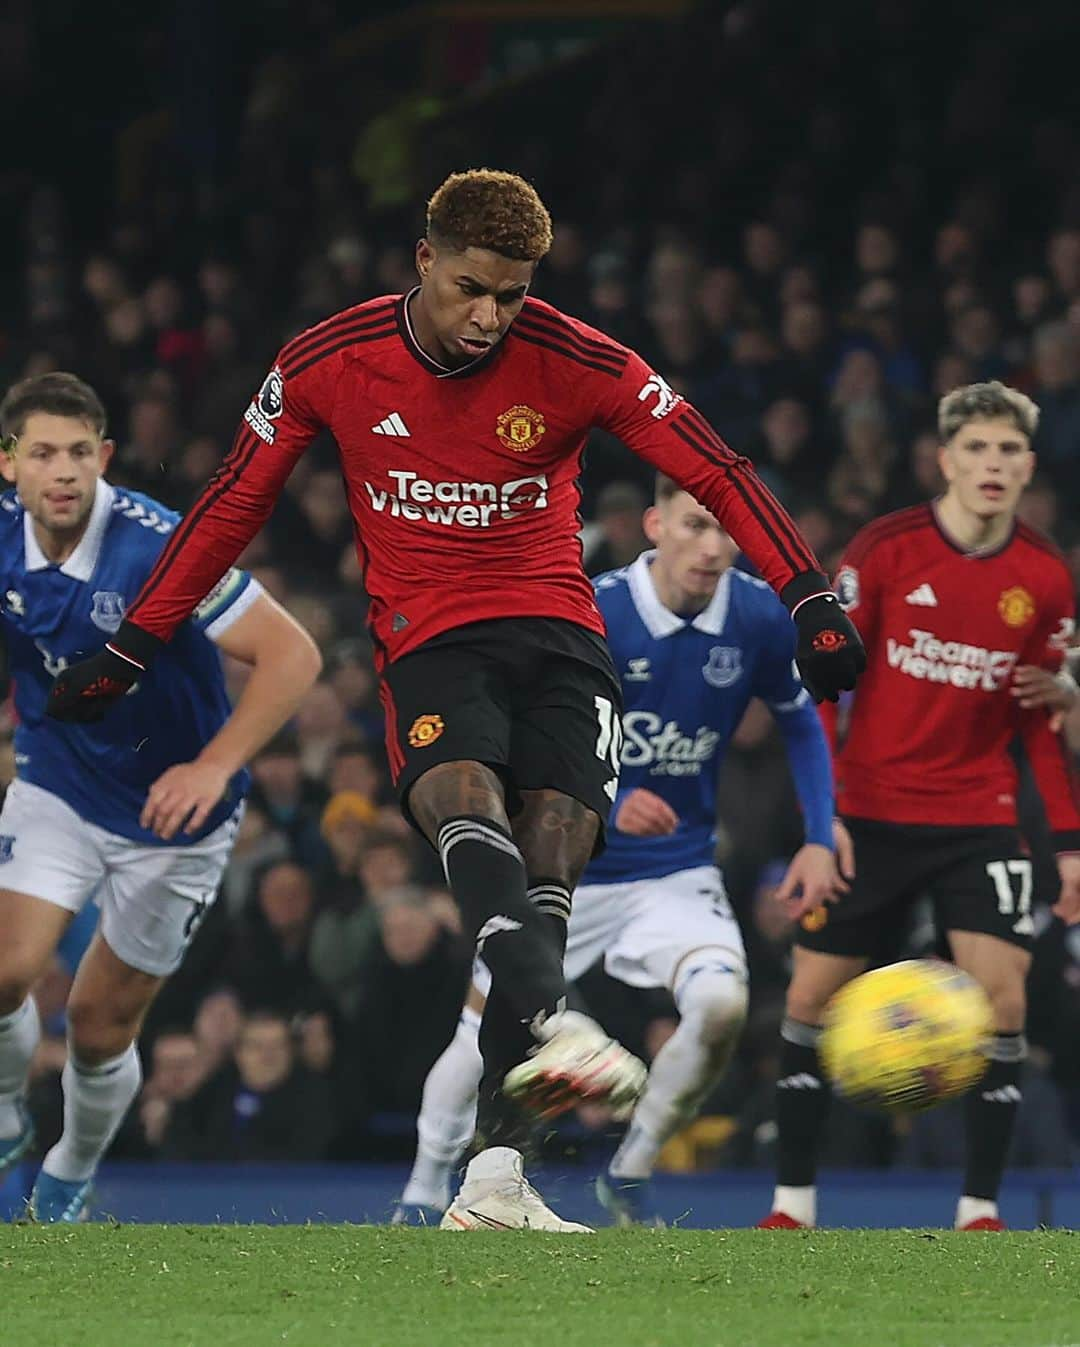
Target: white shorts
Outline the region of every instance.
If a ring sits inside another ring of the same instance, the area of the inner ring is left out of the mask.
[[[42,899],[76,914],[94,897],[102,911],[101,932],[112,951],[129,966],[154,976],[167,976],[178,968],[198,926],[215,899],[230,854],[243,807],[205,838],[188,846],[145,846],[89,823],[55,794],[17,779],[9,787],[0,816],[0,887]]]
[[[655,878],[609,885],[582,885],[574,892],[565,959],[566,980],[576,981],[602,956],[606,973],[631,987],[666,987],[673,990],[678,965],[689,952],[704,947],[723,947],[733,962],[745,975],[746,962],[741,932],[734,918],[719,869],[706,865]],[[474,985],[485,996],[490,987],[490,973],[479,959],[474,966]]]

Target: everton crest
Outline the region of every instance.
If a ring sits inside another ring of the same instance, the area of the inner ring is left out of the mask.
[[[709,652],[708,660],[702,670],[705,681],[715,688],[726,688],[732,686],[742,676],[742,653],[739,648],[715,646]]]
[[[116,633],[123,620],[126,606],[122,594],[112,591],[95,591],[92,597],[91,621],[101,630],[111,635]]]

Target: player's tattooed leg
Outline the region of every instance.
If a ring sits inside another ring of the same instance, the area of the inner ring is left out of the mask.
[[[431,844],[437,848],[439,828],[448,820],[464,816],[480,817],[491,820],[508,832],[510,826],[506,814],[503,787],[497,775],[489,768],[472,760],[438,764],[423,774],[410,789],[408,801],[411,812]]]
[[[600,826],[599,816],[581,801],[552,789],[522,791],[523,807],[513,820],[513,835],[523,854],[531,881],[543,878],[562,884],[572,892],[593,852]]]

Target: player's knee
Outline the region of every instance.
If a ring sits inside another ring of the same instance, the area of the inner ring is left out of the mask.
[[[993,1013],[995,1029],[999,1033],[1018,1033],[1024,1030],[1026,1019],[1026,997],[1023,983],[1015,984],[1011,983],[999,985],[987,989]]]
[[[40,971],[40,970],[17,958],[10,958],[0,965],[0,1016],[11,1014],[24,1003]]]
[[[73,995],[67,1006],[68,1040],[75,1055],[83,1062],[92,1063],[109,1060],[123,1053],[135,1038],[137,1027],[128,1017],[112,1007]]]
[[[804,1024],[814,1026],[821,1024],[828,996],[811,983],[800,983],[794,979],[788,988],[785,1004],[786,1017]]]
[[[683,1020],[691,1020],[696,1024],[702,1041],[712,1045],[726,1044],[739,1033],[746,1019],[748,1000],[746,975],[744,968],[719,956],[690,966],[681,972],[676,985],[676,1002]]]

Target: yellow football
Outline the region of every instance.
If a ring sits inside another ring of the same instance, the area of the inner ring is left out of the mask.
[[[862,1106],[899,1113],[929,1108],[966,1092],[979,1080],[988,1065],[985,1050],[994,1030],[989,1000],[977,982],[952,964],[934,960],[908,960],[868,972],[845,985],[828,1003],[820,1046],[821,1059],[837,1093]]]

